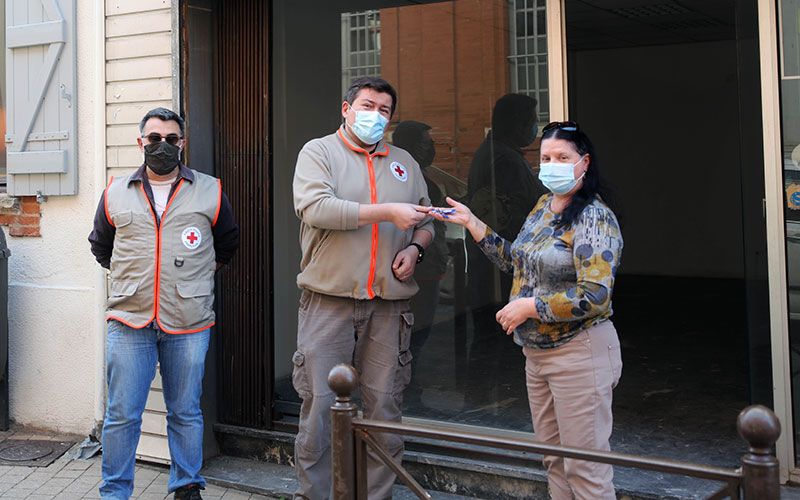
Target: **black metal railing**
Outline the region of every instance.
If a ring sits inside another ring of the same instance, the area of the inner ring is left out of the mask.
[[[386,433],[435,439],[447,442],[466,444],[481,447],[481,454],[502,456],[501,449],[557,456],[718,481],[724,484],[706,500],[729,498],[736,500],[775,500],[780,498],[779,485],[779,464],[772,451],[781,431],[779,420],[771,410],[761,405],[748,406],[738,415],[737,426],[740,435],[749,445],[749,450],[743,455],[740,468],[731,469],[658,458],[553,445],[537,442],[532,438],[512,439],[493,433],[489,430],[478,432],[459,432],[433,424],[410,424],[362,419],[357,416],[358,407],[353,403],[351,396],[357,385],[357,374],[350,365],[340,364],[330,372],[328,381],[337,398],[331,413],[332,450],[332,469],[334,500],[367,500],[367,446],[379,457],[418,498],[431,499],[430,494],[375,440],[375,434]]]

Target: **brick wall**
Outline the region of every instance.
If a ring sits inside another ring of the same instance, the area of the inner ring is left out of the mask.
[[[40,236],[40,222],[41,216],[39,204],[34,196],[25,196],[17,198],[5,198],[8,202],[4,206],[0,206],[0,225],[8,226],[10,236]]]
[[[394,121],[412,119],[427,123],[433,127],[431,131],[437,150],[435,165],[462,179],[466,179],[473,154],[483,140],[491,122],[491,111],[497,98],[509,92],[508,38],[508,6],[506,0],[460,0],[456,2],[446,2],[381,10],[381,75],[396,86],[399,94],[399,105]]]

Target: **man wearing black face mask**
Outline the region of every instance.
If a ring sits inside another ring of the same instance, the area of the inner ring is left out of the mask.
[[[205,357],[214,320],[214,271],[229,262],[238,247],[239,229],[219,180],[188,168],[180,163],[180,154],[185,144],[183,119],[169,109],[157,108],[147,113],[140,123],[139,149],[144,153],[144,164],[131,175],[110,181],[98,205],[93,230],[89,237],[92,251],[100,265],[110,270],[110,296],[107,303],[108,336],[106,346],[108,394],[103,432],[103,452],[101,498],[130,498],[133,491],[135,456],[141,430],[142,415],[157,361],[160,365],[164,399],[167,409],[167,429],[171,461],[168,489],[178,499],[198,500],[206,481],[201,477],[203,424],[200,402]]]

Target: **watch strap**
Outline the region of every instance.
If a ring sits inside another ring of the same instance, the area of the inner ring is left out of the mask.
[[[412,242],[407,246],[412,246],[416,247],[419,253],[418,257],[416,262],[419,263],[423,261],[425,250],[423,246],[417,243],[413,242]]]

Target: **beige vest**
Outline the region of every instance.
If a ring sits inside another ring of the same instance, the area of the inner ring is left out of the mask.
[[[195,182],[181,179],[168,203],[159,227],[141,182],[129,182],[129,178],[112,179],[106,191],[106,215],[116,230],[110,266],[111,273],[110,294],[107,304],[107,319],[115,319],[134,328],[144,328],[155,319],[162,330],[168,333],[192,333],[208,328],[215,323],[214,302],[214,274],[216,265],[212,229],[218,215],[221,198],[221,183],[216,178],[194,171]]]

